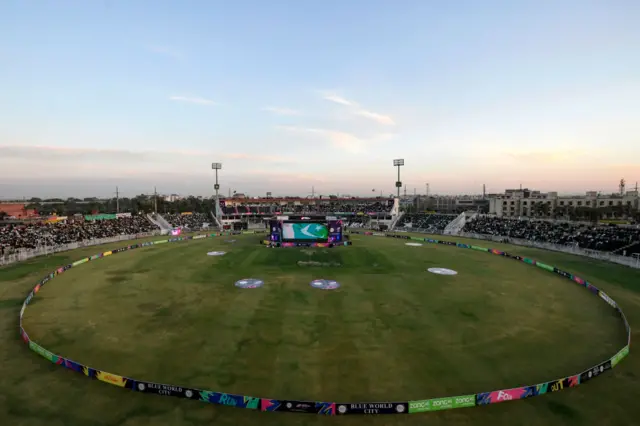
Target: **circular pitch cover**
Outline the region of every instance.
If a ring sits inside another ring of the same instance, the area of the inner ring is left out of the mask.
[[[337,281],[331,280],[321,279],[318,279],[311,281],[310,286],[314,288],[326,290],[332,290],[336,289],[340,287],[340,285]]]
[[[418,247],[416,246],[421,246],[424,244],[419,243],[409,242],[407,243],[405,243],[405,245],[409,246]]]
[[[211,251],[213,252],[208,252],[207,255],[212,256],[221,256],[227,253],[223,251]]]
[[[429,268],[428,271],[435,274],[444,275],[457,275],[457,271],[451,270],[451,269],[435,267],[436,268]]]
[[[263,286],[264,285],[264,281],[260,279],[250,278],[246,278],[235,282],[235,286],[239,288],[246,289],[258,288]]]

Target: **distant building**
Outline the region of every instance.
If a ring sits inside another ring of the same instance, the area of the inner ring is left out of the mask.
[[[507,189],[504,194],[489,194],[489,213],[502,217],[546,217],[569,216],[580,212],[583,216],[590,211],[595,212],[600,217],[620,217],[630,215],[640,210],[640,198],[637,191],[628,191],[624,194],[599,194],[595,191],[589,191],[584,195],[567,195],[559,196],[557,192],[542,193],[538,191],[526,189]]]
[[[174,202],[182,199],[184,198],[177,194],[172,194],[170,195],[166,195],[163,197],[165,201],[170,202]]]

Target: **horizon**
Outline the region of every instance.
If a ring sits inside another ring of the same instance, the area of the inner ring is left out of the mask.
[[[583,0],[511,2],[495,0],[447,3],[401,0],[298,2],[290,0],[271,5],[257,0],[168,2],[66,1],[28,3],[12,0],[0,3],[0,152],[0,200],[28,198],[110,197],[117,187],[128,196],[154,192],[209,196],[214,192],[211,162],[221,162],[220,192],[310,195],[312,187],[324,194],[395,194],[396,169],[391,160],[405,158],[400,180],[413,192],[446,195],[468,194],[497,193],[522,185],[536,191],[575,195],[593,191],[616,194],[621,177],[631,189],[640,179],[640,57],[635,53],[640,43],[640,2]]]

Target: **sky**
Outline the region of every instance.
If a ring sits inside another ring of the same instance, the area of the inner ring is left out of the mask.
[[[394,193],[397,177],[393,159],[405,159],[400,178],[408,192],[440,194],[480,194],[484,183],[489,193],[517,187],[576,194],[591,190],[615,192],[622,177],[631,188],[640,178],[640,5],[638,0],[411,0],[150,0],[0,1],[0,199],[39,196],[112,196],[117,186],[122,196],[146,193],[212,195],[214,180],[211,162],[223,163],[219,175],[221,192],[236,191],[255,196],[329,194],[374,195]]]

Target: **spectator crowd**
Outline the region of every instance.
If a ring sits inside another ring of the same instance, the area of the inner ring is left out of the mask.
[[[555,244],[576,246],[582,248],[609,252],[625,248],[640,242],[640,229],[610,225],[602,226],[585,225],[574,223],[524,220],[493,217],[478,217],[474,220],[467,222],[462,232],[506,237]],[[636,252],[635,250],[628,250],[627,255]]]
[[[403,229],[420,229],[421,232],[433,233],[442,232],[448,224],[456,218],[456,215],[432,214],[405,214],[400,219],[396,225],[396,228]]]
[[[377,201],[354,201],[353,202],[339,201],[316,201],[315,204],[303,204],[296,202],[283,205],[279,203],[254,205],[246,204],[241,204],[233,206],[226,206],[222,208],[223,214],[229,215],[263,214],[265,215],[289,212],[296,214],[326,214],[339,212],[348,213],[390,213],[391,207],[387,200]]]
[[[162,217],[172,226],[178,228],[187,228],[193,230],[198,230],[203,228],[207,224],[211,223],[214,220],[209,218],[206,214],[194,212],[189,214],[163,214]]]
[[[49,223],[0,224],[0,255],[9,253],[19,249],[33,249],[46,246],[56,246],[88,240],[143,233],[152,231],[158,228],[143,216],[132,216],[112,219],[85,221],[85,220],[74,220]]]

